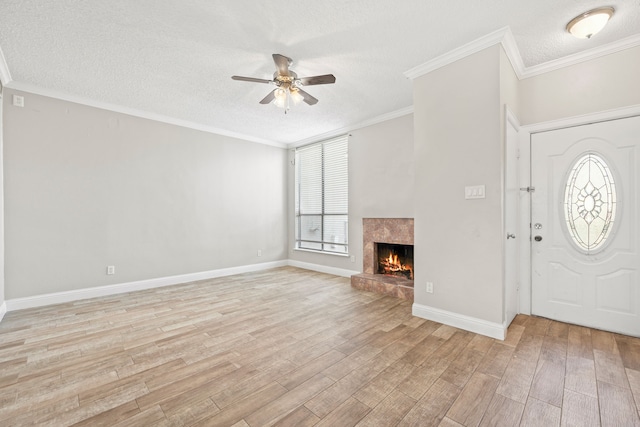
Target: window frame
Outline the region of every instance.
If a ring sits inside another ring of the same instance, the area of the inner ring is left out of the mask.
[[[349,219],[348,206],[348,196],[349,192],[348,183],[348,134],[338,137],[298,147],[294,150],[294,189],[294,250],[314,252],[340,256],[349,256],[349,236],[348,223]],[[345,193],[346,212],[327,212],[326,187],[326,180],[327,170],[325,150],[330,144],[343,143],[340,149],[345,149],[347,158],[346,165],[346,176],[344,180],[347,187]],[[320,209],[320,213],[307,213],[301,212],[302,186],[300,175],[299,153],[305,150],[313,148],[315,146],[319,146],[321,151],[320,156],[321,204]],[[325,219],[332,216],[337,217],[346,217],[344,235],[344,243],[337,243],[328,240],[326,234]],[[302,228],[303,224],[302,217],[319,217],[320,229],[320,240],[316,240],[303,237]],[[319,245],[322,248],[305,247],[304,243]],[[331,249],[336,247],[343,248],[343,251]]]

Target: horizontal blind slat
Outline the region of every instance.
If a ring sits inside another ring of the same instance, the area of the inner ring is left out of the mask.
[[[295,154],[295,179],[296,242],[297,247],[332,252],[347,253],[348,245],[348,137],[344,136],[297,148]]]

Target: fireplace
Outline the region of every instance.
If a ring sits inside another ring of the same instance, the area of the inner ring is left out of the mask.
[[[414,268],[413,252],[414,238],[414,218],[363,218],[363,273],[351,276],[351,286],[355,288],[397,297],[402,299],[413,300]]]
[[[375,242],[375,256],[377,267],[375,273],[391,276],[403,277],[407,279],[413,280],[413,245],[397,244],[392,244]]]

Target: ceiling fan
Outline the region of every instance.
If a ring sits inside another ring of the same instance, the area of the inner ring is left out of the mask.
[[[273,84],[277,87],[261,100],[259,104],[268,104],[274,101],[275,105],[285,109],[285,115],[290,108],[291,102],[296,103],[303,101],[309,105],[315,105],[319,100],[302,89],[303,86],[307,86],[325,84],[333,84],[336,80],[335,76],[331,74],[299,78],[295,72],[289,68],[293,63],[292,59],[280,54],[273,54],[272,56],[276,67],[276,71],[273,76],[272,80],[249,77],[237,76],[232,76],[233,80]]]

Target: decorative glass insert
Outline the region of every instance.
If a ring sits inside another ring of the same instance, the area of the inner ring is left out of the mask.
[[[608,165],[602,157],[596,153],[590,151],[579,158],[570,171],[566,186],[564,200],[564,213],[567,226],[572,239],[578,247],[588,252],[596,250],[602,246],[609,236],[613,226],[616,212],[616,190],[613,176]]]

